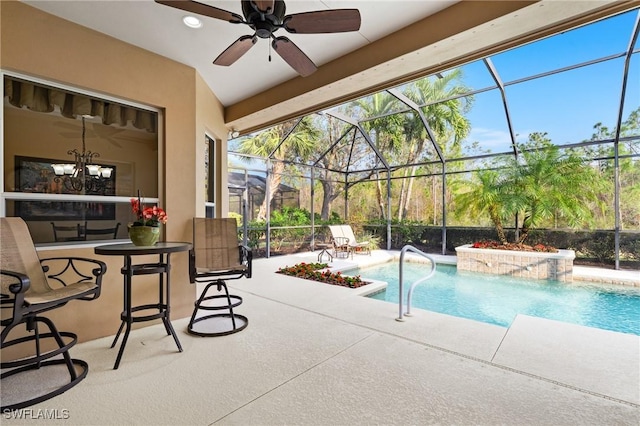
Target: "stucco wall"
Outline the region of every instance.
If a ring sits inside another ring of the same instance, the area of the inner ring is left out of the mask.
[[[204,129],[211,129],[218,136],[224,136],[224,122],[220,103],[192,68],[117,40],[87,28],[74,24],[15,1],[2,1],[0,5],[0,68],[7,72],[14,72],[158,108],[163,113],[164,121],[158,124],[161,149],[159,169],[159,197],[170,218],[164,230],[168,241],[191,241],[191,217],[204,213],[204,201],[195,195],[204,191],[202,179],[197,179],[197,173],[204,161],[199,143],[203,140]],[[114,334],[119,324],[119,314],[122,308],[122,258],[95,256],[92,248],[78,249],[40,251],[40,256],[75,255],[100,258],[108,264],[102,296],[94,302],[73,302],[50,315],[60,329],[78,332],[81,341]],[[186,252],[172,256],[172,315],[174,319],[190,315],[195,295],[195,287],[188,282],[188,266]],[[157,295],[156,277],[135,277],[135,304]]]
[[[224,111],[222,106],[200,75],[196,74],[196,125],[198,137],[197,142],[197,153],[204,153],[205,134],[215,140],[215,156],[217,163],[215,179],[216,209],[216,217],[226,217],[228,213],[227,178],[227,146],[226,142],[228,130],[223,121],[212,121],[210,117],[223,117]],[[199,183],[205,181],[204,161],[197,161],[196,166],[196,179]],[[205,199],[205,193],[204,189],[196,194],[197,206],[203,206]],[[205,211],[199,207],[198,216],[202,217]]]

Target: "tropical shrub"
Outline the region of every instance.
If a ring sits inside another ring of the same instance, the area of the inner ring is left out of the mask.
[[[329,264],[323,263],[306,263],[302,262],[291,267],[286,266],[278,269],[277,273],[321,282],[329,284],[354,288],[360,287],[369,283],[370,282],[363,281],[359,275],[355,276],[347,276],[343,275],[339,272],[333,273],[327,269]]]
[[[591,207],[597,202],[600,189],[595,169],[585,162],[579,153],[568,150],[562,151],[547,138],[545,133],[533,133],[528,143],[519,145],[518,150],[522,155],[518,158],[508,157],[494,167],[477,171],[475,183],[457,197],[457,213],[490,217],[495,227],[500,244],[508,244],[503,225],[518,217],[518,226],[515,243],[523,244],[531,231],[545,221],[555,218],[560,218],[570,226],[593,225],[594,213]]]

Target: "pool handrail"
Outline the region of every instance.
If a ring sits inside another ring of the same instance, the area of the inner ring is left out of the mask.
[[[411,316],[410,311],[412,294],[415,286],[425,281],[433,276],[436,271],[436,261],[434,257],[410,245],[405,245],[401,250],[399,264],[399,317],[395,319],[398,321],[404,321],[404,316]],[[430,260],[431,264],[431,269],[427,275],[411,284],[411,286],[407,295],[407,308],[406,313],[403,313],[403,305],[402,301],[403,289],[403,271],[404,257],[407,250],[420,255]]]

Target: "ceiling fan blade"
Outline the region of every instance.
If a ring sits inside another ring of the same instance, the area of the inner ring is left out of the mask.
[[[194,1],[188,0],[155,0],[155,2],[164,5],[186,11],[234,23],[242,23],[243,19],[240,15],[221,9]]]
[[[286,37],[277,37],[272,43],[273,48],[290,66],[302,76],[305,77],[311,74],[317,70],[317,68],[310,58],[290,40]]]
[[[275,1],[273,0],[254,0],[250,2],[254,4],[254,5],[260,12],[267,13],[273,13],[274,9],[274,5]]]
[[[236,61],[242,56],[256,43],[257,39],[255,35],[250,36],[248,35],[244,35],[239,38],[220,54],[213,62],[213,64],[223,66],[228,66],[232,64]]]
[[[327,33],[356,31],[360,29],[361,19],[360,14],[358,9],[339,9],[335,10],[328,10],[308,12],[289,15],[284,17],[283,22],[284,27],[288,32],[304,34],[305,33]]]

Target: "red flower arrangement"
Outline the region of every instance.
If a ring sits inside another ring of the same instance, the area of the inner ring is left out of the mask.
[[[538,252],[547,252],[554,253],[558,252],[558,249],[554,247],[541,244],[537,244],[533,246],[528,245],[524,244],[510,243],[503,244],[497,241],[490,240],[486,240],[473,243],[471,247],[473,248],[490,249],[504,250]]]
[[[158,227],[160,223],[165,224],[167,223],[168,217],[165,211],[161,208],[157,206],[148,207],[144,207],[138,191],[138,197],[130,199],[133,214],[136,216],[136,220],[130,226],[147,226]]]
[[[363,281],[360,276],[345,276],[340,273],[342,272],[333,273],[327,269],[328,265],[325,263],[305,263],[303,262],[290,267],[279,268],[277,273],[326,283],[334,285],[344,286],[352,288],[357,288],[369,283],[370,282]]]

